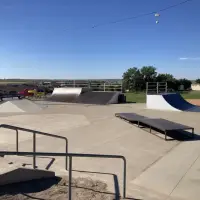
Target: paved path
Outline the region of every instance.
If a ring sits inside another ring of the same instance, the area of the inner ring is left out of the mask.
[[[161,117],[195,127],[197,137],[200,132],[199,115],[195,113],[179,113],[154,111],[146,110],[142,104],[138,104],[99,106],[68,105],[62,104],[52,104],[39,115],[33,114],[29,114],[13,116],[2,115],[1,119],[1,123],[7,123],[37,130],[66,136],[69,140],[69,152],[112,154],[121,154],[125,156],[128,162],[127,169],[127,182],[128,192],[131,196],[140,199],[151,200],[155,199],[162,200],[170,199],[177,200],[191,199],[194,200],[199,199],[199,177],[200,159],[199,161],[200,147],[200,140],[183,142],[175,141],[165,141],[145,131],[114,117],[114,113],[119,112],[134,112],[151,117]],[[121,187],[122,178],[121,174],[122,168],[122,162],[116,160],[82,159],[76,158],[73,163],[73,168],[79,171],[102,172],[100,173],[86,173],[74,171],[73,176],[88,176],[106,181],[110,190],[114,192],[114,178],[113,174],[117,174]],[[38,136],[37,151],[49,151],[64,152],[63,141],[49,138],[42,136]],[[1,149],[14,149],[15,138],[11,138],[9,131],[1,130],[0,138],[1,144]],[[20,132],[20,150],[32,150],[32,137]],[[64,168],[64,158],[58,158],[50,168],[60,174],[66,175]],[[49,163],[49,159],[39,159],[37,164],[43,168]],[[26,158],[25,162],[31,163],[31,158]]]

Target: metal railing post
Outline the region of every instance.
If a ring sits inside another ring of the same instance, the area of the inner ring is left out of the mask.
[[[122,159],[124,163],[123,170],[123,197],[125,200],[126,196],[126,168],[127,166],[126,159],[124,156],[118,155],[113,155],[89,154],[83,154],[69,153],[66,155],[66,153],[61,153],[43,152],[22,152],[4,151],[0,151],[0,156],[9,155],[27,156],[57,156],[55,157],[63,156],[68,156],[69,158],[69,169],[68,173],[69,177],[68,182],[69,182],[68,189],[68,200],[71,200],[72,198],[72,161],[73,157],[79,157],[104,158],[115,158]]]
[[[68,168],[68,156],[66,155],[65,165],[67,165],[65,167],[67,171]],[[66,154],[68,154],[68,140],[66,138],[65,142],[66,140]]]
[[[124,164],[124,171],[123,184],[123,197],[125,200],[126,196],[126,159],[123,158]]]
[[[19,136],[18,129],[16,129],[16,150],[18,153],[19,149]]]
[[[168,86],[166,81],[165,91],[167,94],[167,88]]]
[[[74,89],[76,87],[76,83],[74,79],[73,81],[73,83]]]
[[[72,187],[72,156],[69,156],[69,178],[68,183],[69,181],[68,186],[68,199],[71,200],[72,198],[71,185]]]
[[[34,131],[33,136],[33,153],[35,154],[36,150],[36,134]],[[33,155],[33,167],[35,170],[36,166],[36,156],[37,155]]]
[[[104,88],[104,93],[105,91],[105,85],[106,87],[105,82],[103,86]]]

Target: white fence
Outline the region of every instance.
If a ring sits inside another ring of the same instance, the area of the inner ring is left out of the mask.
[[[154,94],[167,93],[168,89],[167,82],[147,82],[146,85],[146,94]]]
[[[122,83],[109,83],[94,81],[85,81],[74,80],[70,81],[66,81],[62,83],[60,83],[60,86],[63,87],[74,87],[89,88],[93,90],[94,91],[117,91],[122,92]]]

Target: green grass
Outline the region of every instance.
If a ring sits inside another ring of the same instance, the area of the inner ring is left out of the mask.
[[[183,92],[180,94],[184,97],[182,98],[189,99],[200,99],[200,91],[193,91],[189,92]]]
[[[21,81],[17,82],[19,81],[0,81],[0,85],[13,84],[23,84],[28,83],[30,82],[24,82],[26,81],[22,82],[24,81],[19,82]]]
[[[141,103],[145,103],[146,101],[146,93],[144,92],[137,92],[133,93],[127,93],[125,94],[127,102],[132,102]]]
[[[133,93],[127,93],[125,94],[127,102],[145,103],[146,101],[146,93],[144,92],[137,92]],[[200,99],[200,91],[191,91],[189,92],[182,92],[181,95],[182,95],[184,99]]]

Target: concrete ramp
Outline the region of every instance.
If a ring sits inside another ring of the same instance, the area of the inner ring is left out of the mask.
[[[77,98],[76,103],[88,104],[92,104],[103,105],[110,104],[119,103],[119,99],[120,93],[118,92],[87,92],[82,94]]]
[[[6,158],[1,158],[0,156],[0,167],[1,165],[0,172],[0,185],[4,185],[9,184],[22,182],[34,180],[38,179],[55,177],[55,172],[44,170],[21,167],[19,164],[14,164],[10,162],[7,161]]]
[[[42,105],[38,105],[31,101],[26,99],[21,99],[23,100],[16,100],[8,101],[4,103],[3,102],[0,106],[0,113],[14,113],[18,112],[16,113],[25,112],[37,112],[43,109],[43,106]]]

